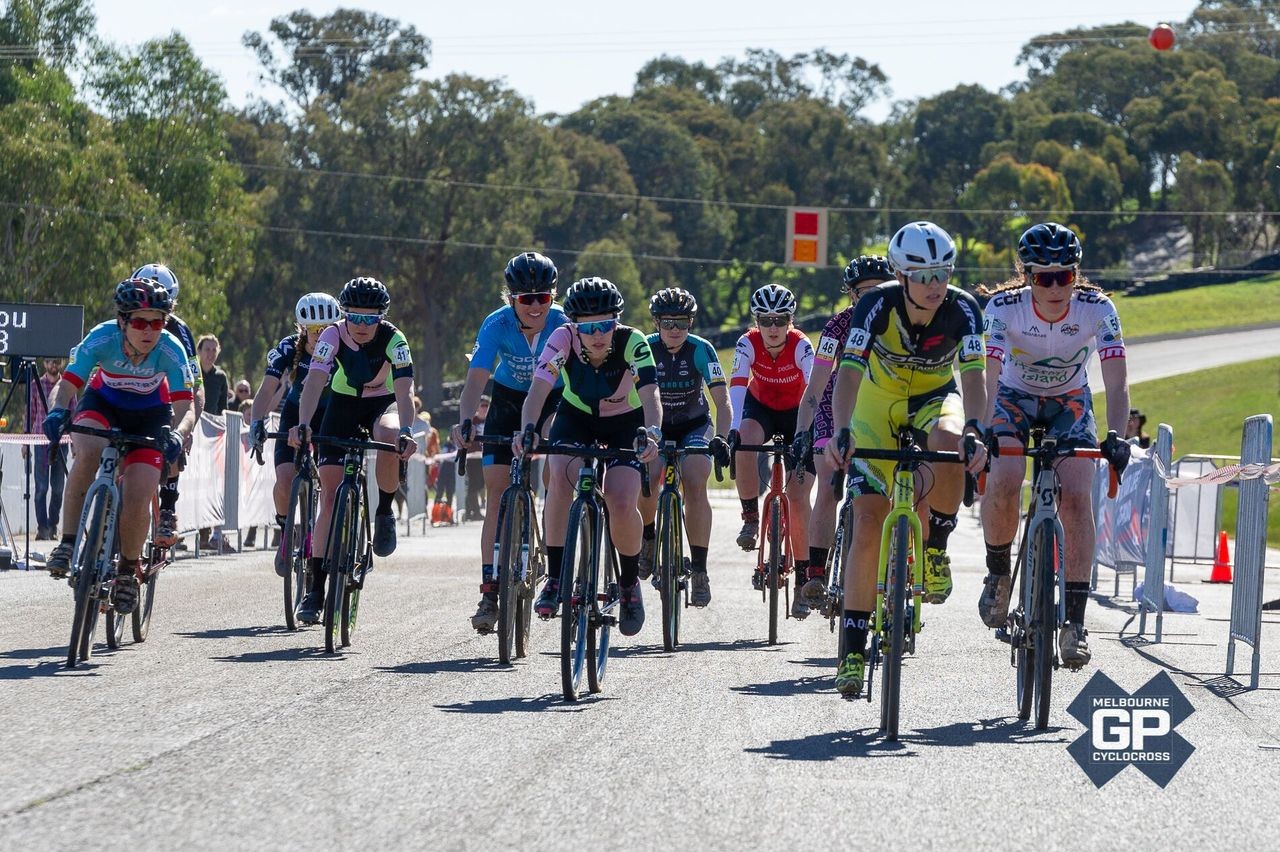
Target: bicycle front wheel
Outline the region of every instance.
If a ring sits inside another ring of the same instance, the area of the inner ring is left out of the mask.
[[[561,659],[562,691],[566,701],[576,701],[579,697],[582,677],[587,665],[587,658],[594,650],[594,639],[589,626],[591,602],[596,590],[586,588],[592,574],[591,567],[595,551],[594,515],[583,501],[575,501],[570,511],[560,576],[561,620]]]
[[[358,493],[357,514],[354,522],[355,546],[351,553],[352,558],[347,564],[344,578],[346,585],[344,592],[340,634],[341,646],[346,647],[351,644],[351,638],[355,631],[363,587],[372,564],[373,557],[369,537],[368,510],[367,494],[361,489]]]
[[[533,511],[532,501],[528,501],[524,515],[524,526],[521,540],[529,542],[530,548],[527,555],[522,551],[522,573],[515,583],[517,595],[515,635],[515,657],[524,659],[531,651],[531,626],[533,618],[533,605],[537,589],[546,572],[545,555],[537,536],[537,519]]]
[[[777,499],[770,501],[770,508],[768,517],[766,569],[766,578],[768,601],[768,644],[773,645],[778,643],[778,629],[780,586],[782,582],[782,540],[781,504]]]
[[[611,644],[611,630],[616,620],[620,602],[620,586],[617,554],[611,543],[606,514],[595,567],[596,571],[590,584],[595,602],[591,610],[591,625],[588,644],[588,681],[590,692],[595,693],[601,692],[605,676]],[[603,577],[598,573],[602,565]]]
[[[683,601],[680,592],[680,585],[683,569],[683,536],[679,498],[675,493],[667,491],[661,496],[657,519],[657,537],[656,548],[658,556],[664,651],[671,652],[678,646],[681,614]]]
[[[325,601],[323,624],[325,635],[325,648],[327,653],[335,653],[342,645],[342,635],[346,621],[347,585],[353,555],[356,514],[354,495],[349,487],[344,485],[339,487],[331,524],[330,539],[325,565],[329,572]]]
[[[307,560],[310,555],[310,535],[314,523],[315,507],[314,485],[309,477],[297,475],[292,484],[285,525],[282,535],[281,547],[285,549],[288,565],[283,581],[283,601],[286,627],[292,632],[298,628],[296,613],[307,590]]]
[[[513,495],[505,495],[500,505],[498,526],[499,536],[498,561],[494,566],[498,579],[498,612],[497,629],[499,662],[505,666],[511,663],[515,638],[515,623],[518,604],[516,600],[517,588],[515,575],[519,569],[519,559],[522,524],[522,502]]]
[[[1057,611],[1054,601],[1054,592],[1057,582],[1059,545],[1052,522],[1045,521],[1037,527],[1034,540],[1034,561],[1032,565],[1032,576],[1034,607],[1032,622],[1034,634],[1034,678],[1036,729],[1042,730],[1048,727],[1054,662],[1054,643],[1056,639]]]
[[[72,567],[76,578],[73,619],[66,666],[73,669],[78,662],[89,658],[98,615],[99,571],[110,499],[104,488],[91,492],[90,501],[82,515],[79,537],[75,551],[75,560]]]
[[[882,711],[881,726],[888,740],[897,741],[899,732],[901,672],[906,635],[906,597],[909,586],[908,559],[910,543],[910,527],[906,517],[899,517],[895,523],[888,566],[888,582],[885,594],[888,619],[888,646],[884,655],[881,688]]]

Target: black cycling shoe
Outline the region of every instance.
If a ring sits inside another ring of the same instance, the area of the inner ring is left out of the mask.
[[[387,557],[395,552],[397,543],[396,536],[396,520],[394,514],[377,514],[374,518],[374,532],[372,546],[374,554],[379,557]]]
[[[542,590],[535,602],[534,608],[537,615],[543,619],[547,619],[555,616],[558,610],[560,601],[559,596],[559,578],[549,578],[544,585]]]
[[[316,624],[320,622],[323,603],[322,593],[313,589],[306,594],[297,611],[297,617],[300,622],[308,624]]]
[[[117,613],[121,615],[127,615],[132,613],[136,607],[138,596],[138,582],[131,571],[116,575],[112,590],[112,603]]]
[[[620,605],[619,628],[623,636],[635,636],[644,627],[645,615],[640,583],[638,580],[634,585],[621,589]]]

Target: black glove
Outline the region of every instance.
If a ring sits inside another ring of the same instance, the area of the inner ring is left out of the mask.
[[[60,441],[70,416],[70,410],[65,408],[56,408],[48,412],[43,422],[43,432],[52,444]]]
[[[267,434],[264,420],[255,420],[250,425],[250,441],[254,448],[260,452],[267,439]]]
[[[794,470],[806,466],[812,447],[812,435],[809,430],[797,431],[790,448],[791,465]]]
[[[170,464],[176,463],[180,459],[183,452],[183,437],[176,431],[168,428],[163,435],[160,441],[160,449],[165,461]]]
[[[721,467],[726,467],[730,465],[731,459],[731,455],[728,442],[723,436],[715,435],[709,443],[709,447],[717,464]]]
[[[835,442],[835,446],[840,452],[842,456],[848,452],[851,443],[852,435],[850,428],[845,427],[840,429],[837,433],[831,440]]]
[[[409,445],[416,443],[414,439],[411,431],[406,432],[403,427],[399,435],[397,447],[402,455]]]
[[[728,434],[726,441],[728,450],[731,452],[736,452],[738,447],[742,443],[738,429],[731,429]]]
[[[300,444],[305,446],[311,442],[312,434],[311,427],[307,424],[299,424],[297,427],[297,433]]]
[[[1099,445],[1099,449],[1116,474],[1116,481],[1120,483],[1123,472],[1129,463],[1131,447],[1129,443],[1120,438],[1115,430],[1111,430]]]

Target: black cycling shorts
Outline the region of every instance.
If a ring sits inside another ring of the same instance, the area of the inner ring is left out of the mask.
[[[495,381],[488,414],[484,422],[484,435],[491,437],[497,436],[510,437],[522,431],[524,424],[520,422],[523,406],[527,396],[526,392],[510,388]],[[484,465],[500,465],[509,466],[513,460],[513,454],[509,445],[501,447],[486,445],[482,461]],[[555,414],[563,393],[563,388],[553,388],[548,395],[535,425],[540,435],[547,420]]]
[[[370,432],[378,420],[395,401],[395,396],[389,395],[366,397],[354,397],[333,393],[326,409],[317,435],[350,440],[356,439],[358,430],[362,427]],[[330,445],[317,444],[317,463],[321,466],[341,465],[345,451],[341,448]]]
[[[599,443],[611,449],[631,450],[635,448],[637,429],[645,426],[643,410],[638,410],[609,417],[596,417],[567,404],[560,407],[551,428],[549,440],[553,443],[571,444],[583,446]],[[608,460],[605,467],[626,466],[640,472],[644,465],[634,458]]]
[[[298,402],[286,400],[279,419],[278,432],[286,433],[298,424],[299,412]],[[287,440],[277,439],[274,443],[273,457],[275,466],[279,466],[283,464],[293,464],[296,456],[295,448],[290,447]],[[311,420],[311,426],[314,434],[319,434],[323,422],[326,406],[322,404],[317,409]]]
[[[166,405],[152,406],[140,409],[128,409],[115,406],[91,388],[83,393],[71,421],[80,425],[104,429],[116,428],[124,432],[153,438],[158,442],[163,440],[170,426],[172,418],[171,406]],[[151,448],[135,447],[126,454],[122,467],[136,463],[142,463],[163,470],[163,457],[160,451]]]

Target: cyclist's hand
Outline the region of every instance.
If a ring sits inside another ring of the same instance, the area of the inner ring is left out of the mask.
[[[402,461],[406,461],[415,454],[417,447],[416,442],[409,427],[402,427],[399,434],[397,446],[398,448],[398,456]]]
[[[528,424],[522,432],[517,433],[513,436],[512,443],[513,455],[517,458],[522,458],[526,452],[530,452],[537,446],[540,437],[537,432],[533,424]]]
[[[250,441],[254,451],[260,458],[267,438],[265,422],[259,419],[252,422],[249,427]]]
[[[61,438],[70,417],[70,410],[65,408],[56,408],[49,412],[43,422],[43,432],[51,443],[57,443]]]
[[[160,440],[160,448],[165,461],[170,464],[176,463],[182,454],[183,448],[182,435],[177,431],[170,429],[166,429]]]
[[[1121,481],[1122,475],[1130,459],[1131,445],[1119,437],[1115,430],[1110,430],[1099,446],[1100,451],[1115,473],[1117,484]]]
[[[809,430],[797,431],[790,448],[791,462],[791,468],[798,470],[806,466],[812,449],[812,435]]]
[[[659,454],[659,448],[657,443],[652,436],[645,435],[643,446],[637,443],[638,460],[647,464],[657,459]]]
[[[450,436],[453,444],[457,447],[467,446],[471,441],[473,437],[472,419],[468,418],[453,426],[450,431]]]
[[[962,453],[966,458],[965,468],[968,473],[976,475],[983,472],[986,468],[988,457],[988,451],[986,445],[975,435],[972,444],[972,452],[967,452],[969,442],[962,439]]]
[[[835,467],[840,470],[845,470],[848,466],[851,454],[857,445],[850,429],[846,427],[839,430],[835,436],[828,441],[824,450]]]
[[[731,429],[729,432],[726,440],[728,449],[731,453],[736,452],[738,447],[741,443],[741,439],[739,431],[736,429]]]
[[[193,445],[193,433],[188,433],[184,436],[183,443],[184,452],[189,453]]]
[[[729,467],[731,460],[731,455],[728,443],[724,437],[717,435],[710,440],[709,445],[716,463],[721,467]]]

